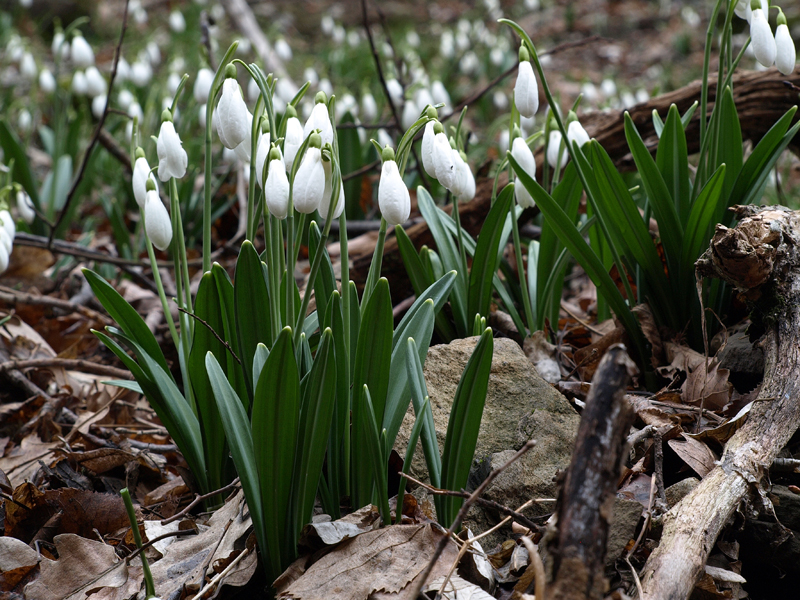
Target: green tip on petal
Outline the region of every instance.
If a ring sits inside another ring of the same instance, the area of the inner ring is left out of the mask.
[[[519,62],[530,61],[530,54],[528,50],[525,46],[524,44],[520,46],[519,53]]]
[[[382,151],[381,157],[383,162],[390,161],[395,161],[395,152],[391,147],[387,145]]]
[[[237,70],[236,66],[232,63],[228,63],[225,67],[224,71],[224,75],[225,79],[232,78],[236,78],[237,74]]]
[[[281,160],[281,154],[279,149],[274,145],[273,146],[270,150],[268,158],[269,163],[270,162],[274,160]]]
[[[169,109],[164,109],[164,110],[161,115],[161,118],[162,122],[170,121],[170,122],[174,121],[171,113]]]
[[[152,178],[148,177],[146,181],[146,191],[154,191],[156,190],[156,186],[154,181]]]
[[[328,100],[326,93],[323,91],[319,91],[315,96],[315,104],[319,104],[322,103],[327,104],[327,100]]]
[[[319,133],[316,131],[309,136],[309,147],[317,148],[317,149],[321,148],[322,144],[322,139]]]
[[[142,147],[137,147],[135,151],[135,157],[136,159],[143,158],[146,156],[144,151]]]
[[[434,134],[444,133],[444,126],[440,123],[442,122],[437,121],[434,126]]]
[[[426,116],[431,119],[437,119],[438,117],[438,113],[437,109],[430,105],[429,104],[426,108]]]

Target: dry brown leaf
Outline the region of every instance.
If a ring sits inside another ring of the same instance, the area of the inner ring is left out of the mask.
[[[33,478],[34,473],[39,469],[39,460],[48,463],[54,459],[54,449],[62,443],[60,441],[52,442],[44,442],[34,433],[22,439],[19,445],[11,447],[0,460],[0,469],[5,472],[12,486],[16,487],[25,481]]]
[[[399,600],[404,598],[400,590],[410,591],[409,585],[425,568],[433,555],[436,545],[443,534],[435,525],[396,525],[362,534],[353,539],[346,540],[307,569],[303,575],[279,593],[278,598],[342,600],[365,600],[369,598],[388,597],[377,593],[384,592]],[[455,544],[449,544],[435,566],[444,572],[432,573],[431,578],[448,572],[458,554]]]
[[[702,441],[712,440],[722,446],[727,442],[740,427],[744,424],[753,405],[752,402],[743,407],[736,416],[717,427],[704,430],[696,434],[685,433],[684,435],[697,440]]]
[[[440,577],[432,581],[425,586],[425,591],[441,591],[442,597],[447,600],[494,600],[492,596],[478,586],[463,579],[454,574],[448,581],[446,586],[444,586],[445,577]]]
[[[557,347],[547,341],[544,331],[536,331],[523,341],[523,350],[541,377],[551,384],[560,381],[561,377],[561,372],[557,358]]]
[[[720,368],[717,359],[709,359],[707,366],[705,361],[694,369],[688,376],[681,389],[684,403],[691,405],[698,405],[702,403],[706,409],[714,411],[721,410],[729,402],[733,387],[728,380],[729,374],[729,369]]]
[[[36,551],[22,541],[12,537],[5,536],[0,538],[0,592],[9,592],[33,569],[37,566],[39,557]]]
[[[671,449],[702,478],[706,475],[714,468],[717,458],[713,451],[705,444],[691,437],[684,436],[684,441],[676,439],[672,439],[667,442]]]

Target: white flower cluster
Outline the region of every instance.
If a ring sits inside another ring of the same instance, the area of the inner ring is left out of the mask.
[[[768,0],[739,0],[735,9],[736,14],[749,22],[751,43],[752,49],[756,59],[762,66],[769,68],[774,64],[782,74],[789,75],[794,71],[796,60],[796,51],[794,42],[789,31],[786,18],[782,10],[778,8],[777,26],[774,37],[768,19],[770,5]]]
[[[9,211],[5,209],[0,211],[0,273],[6,272],[9,264],[9,260],[13,247],[13,242],[15,237],[16,229],[15,223]]]
[[[444,131],[443,125],[437,120],[427,122],[424,132],[421,147],[423,167],[426,173],[431,177],[436,179],[460,201],[465,202],[472,200],[476,192],[476,186],[474,176],[466,160],[466,155],[457,149],[455,142],[450,141]]]

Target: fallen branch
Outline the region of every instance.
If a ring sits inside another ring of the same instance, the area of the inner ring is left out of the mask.
[[[0,363],[0,373],[15,369],[20,370],[30,368],[61,368],[99,375],[108,376],[129,380],[133,378],[130,371],[81,359],[67,359],[54,357],[48,358],[17,360],[13,359]]]
[[[722,457],[716,467],[680,502],[665,515],[661,542],[648,560],[642,574],[644,600],[683,600],[689,596],[719,535],[748,493],[755,499],[754,507],[770,506],[763,489],[769,467],[800,425],[800,247],[800,214],[781,207],[735,207],[741,221],[734,230],[718,225],[709,248],[696,264],[697,272],[702,276],[720,278],[735,286],[755,307],[752,317],[751,333],[764,330],[765,375],[759,398],[774,398],[754,403],[746,422],[727,443]]]

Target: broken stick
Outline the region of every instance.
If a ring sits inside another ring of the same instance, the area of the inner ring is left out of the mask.
[[[695,264],[699,275],[723,279],[733,285],[753,306],[751,334],[764,332],[762,343],[765,357],[765,374],[759,402],[754,404],[747,421],[727,443],[721,460],[699,485],[665,515],[661,542],[645,564],[642,579],[645,600],[683,600],[690,595],[718,536],[742,501],[751,493],[756,498],[755,507],[769,503],[762,487],[770,465],[800,425],[800,248],[800,213],[781,207],[748,207],[733,207],[742,221],[733,229],[718,225],[709,248]]]

